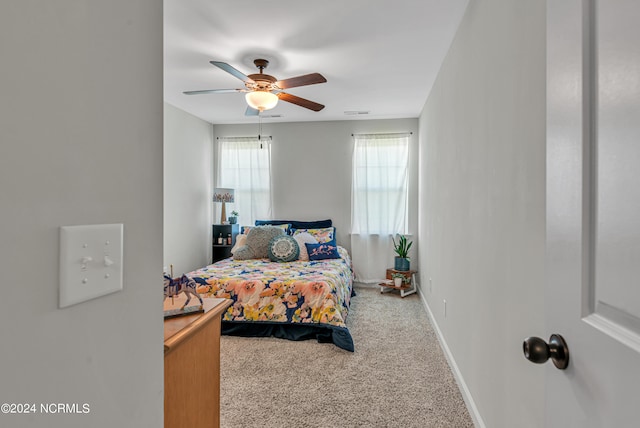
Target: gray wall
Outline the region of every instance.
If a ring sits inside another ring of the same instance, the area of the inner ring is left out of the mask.
[[[161,427],[163,415],[162,295],[158,293],[162,263],[162,2],[158,0],[54,1],[23,0],[3,2],[0,11],[0,91],[2,98],[0,105],[0,271],[2,275],[2,297],[0,301],[0,403],[89,403],[89,414],[62,414],[0,415],[1,427]],[[59,226],[98,223],[124,223],[124,291],[58,310]]]
[[[323,122],[271,123],[263,121],[263,135],[273,136],[272,153],[272,188],[274,218],[281,219],[313,220],[331,218],[337,230],[337,243],[350,250],[351,198],[351,182],[353,139],[351,135],[355,133],[394,132],[413,132],[414,136],[410,156],[411,167],[409,218],[409,233],[417,234],[418,169],[417,136],[418,119],[396,119],[390,120],[335,121]],[[249,125],[214,125],[214,131],[217,137],[257,135],[258,124],[254,123]],[[415,258],[418,253],[417,243],[413,244],[412,253]],[[393,263],[393,254],[390,254],[389,263]]]
[[[420,118],[420,197],[421,290],[460,374],[487,427],[538,427],[544,425],[544,369],[527,362],[522,356],[521,343],[529,335],[544,335],[545,153],[545,1],[486,0],[471,1]],[[445,317],[443,300],[448,301]]]
[[[212,195],[212,160],[213,128],[211,124],[187,113],[165,102],[164,120],[164,265],[168,270],[173,263],[174,276],[189,272],[210,263],[211,253]]]

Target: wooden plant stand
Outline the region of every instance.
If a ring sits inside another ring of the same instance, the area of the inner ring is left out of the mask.
[[[401,297],[404,298],[404,297],[417,292],[417,283],[416,276],[417,272],[416,270],[402,271],[398,271],[390,268],[386,270],[386,276],[387,280],[392,280],[392,274],[401,274],[406,278],[410,278],[410,284],[397,287],[392,283],[383,282],[379,284],[381,293],[388,292],[394,290],[400,290]]]

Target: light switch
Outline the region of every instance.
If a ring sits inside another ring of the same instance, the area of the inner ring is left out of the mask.
[[[64,226],[60,228],[60,276],[59,307],[62,308],[116,292],[123,289],[123,224],[107,224],[100,225]]]

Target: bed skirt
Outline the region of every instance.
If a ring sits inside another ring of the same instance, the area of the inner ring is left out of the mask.
[[[350,333],[347,328],[333,327],[323,327],[319,326],[275,323],[255,322],[229,322],[222,321],[222,334],[225,335],[249,337],[275,337],[295,341],[315,339],[320,343],[332,343],[341,348],[354,353],[354,344]]]

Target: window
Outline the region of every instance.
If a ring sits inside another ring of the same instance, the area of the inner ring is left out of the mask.
[[[354,135],[355,142],[353,160],[352,201],[352,233],[363,235],[391,235],[407,233],[408,193],[408,162],[410,133],[395,134],[360,134]]]
[[[270,219],[272,212],[271,193],[270,156],[271,140],[260,140],[256,137],[222,137],[218,139],[217,163],[217,176],[216,187],[233,188],[235,195],[235,201],[231,210],[239,211],[239,224],[253,225],[256,219]],[[226,212],[230,212],[229,207]]]

